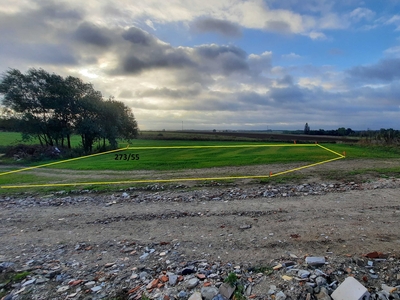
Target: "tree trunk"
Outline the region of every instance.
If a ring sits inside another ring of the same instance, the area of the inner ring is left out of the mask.
[[[41,146],[43,146],[43,142],[39,133],[37,136],[39,140]]]

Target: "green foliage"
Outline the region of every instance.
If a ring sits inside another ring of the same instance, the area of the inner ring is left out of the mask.
[[[235,273],[231,272],[231,274],[230,272],[226,278],[225,278],[224,282],[229,284],[232,287],[234,287],[236,284],[238,280],[238,279],[237,275]]]
[[[237,284],[233,297],[234,297],[234,300],[244,300],[247,298],[244,295],[244,286],[241,284]]]
[[[93,144],[98,140],[102,139],[105,146],[105,139],[116,149],[118,138],[133,139],[138,135],[138,127],[132,112],[128,107],[112,98],[105,101],[100,92],[95,90],[91,84],[85,83],[80,79],[69,76],[65,78],[55,74],[51,74],[41,69],[32,68],[24,75],[18,70],[12,69],[7,71],[2,77],[0,83],[0,94],[4,95],[3,104],[9,111],[13,111],[20,121],[14,124],[16,131],[21,131],[25,139],[33,137],[37,138],[41,145],[71,148],[71,135],[76,132],[81,138],[81,144],[86,153],[91,152]]]
[[[240,283],[239,279],[236,274],[232,272],[228,274],[229,275],[225,278],[224,282],[235,288],[234,294],[233,295],[233,299],[236,300],[243,300],[247,298],[244,295],[244,286]]]
[[[270,266],[257,266],[259,267],[255,267],[253,271],[256,273],[262,273],[267,275],[268,276],[272,274],[273,272],[273,268]]]
[[[26,271],[25,271],[18,273],[10,272],[6,272],[0,273],[0,286],[2,286],[2,288],[0,288],[0,297],[2,297],[6,295],[13,289],[12,285],[16,283],[20,282],[30,275],[30,272]]]
[[[26,271],[18,273],[16,273],[12,278],[12,280],[15,282],[19,282],[23,280],[29,275],[30,275],[30,272]]]
[[[150,298],[143,293],[141,296],[141,300],[150,300]]]

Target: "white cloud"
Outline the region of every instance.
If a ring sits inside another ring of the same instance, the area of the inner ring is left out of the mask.
[[[156,28],[154,26],[153,22],[149,19],[145,21],[146,25],[150,27],[151,29],[156,30]]]
[[[324,34],[320,32],[317,32],[313,31],[308,34],[311,39],[315,40],[319,39],[321,40],[326,39],[326,38],[325,34]]]
[[[357,22],[361,21],[363,19],[370,20],[375,16],[375,12],[369,9],[360,7],[355,9],[349,14],[350,18]]]
[[[384,51],[384,54],[391,56],[400,56],[400,46],[394,46],[389,48]]]
[[[283,58],[290,59],[296,59],[301,58],[301,56],[292,52],[291,53],[282,55]]]
[[[390,25],[392,24],[396,26],[396,29],[394,30],[399,31],[400,29],[400,15],[395,15],[390,18],[390,19],[385,22],[385,24],[389,24]]]

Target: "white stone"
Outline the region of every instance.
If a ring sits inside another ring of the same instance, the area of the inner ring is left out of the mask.
[[[63,286],[59,288],[58,288],[57,292],[60,293],[62,293],[68,290],[69,288],[69,286]]]
[[[200,293],[198,292],[196,292],[194,293],[190,296],[188,300],[202,300],[202,297]]]
[[[353,277],[347,277],[343,283],[339,285],[339,287],[333,292],[331,296],[333,300],[369,300],[370,295],[365,287]]]

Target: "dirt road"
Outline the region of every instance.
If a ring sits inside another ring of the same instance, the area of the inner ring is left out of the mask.
[[[11,257],[20,255],[27,246],[44,248],[62,244],[72,246],[81,243],[96,245],[100,252],[104,246],[113,241],[129,240],[144,246],[155,243],[179,241],[181,254],[188,258],[201,258],[255,261],[268,260],[285,253],[322,255],[328,251],[337,254],[358,254],[369,251],[378,251],[389,252],[398,251],[400,243],[400,229],[398,225],[400,217],[399,182],[391,180],[385,180],[391,182],[391,188],[364,189],[361,184],[358,189],[343,192],[333,191],[320,196],[303,193],[295,197],[288,195],[272,197],[260,196],[263,191],[279,190],[280,186],[254,185],[216,187],[150,192],[136,191],[115,193],[111,195],[96,195],[90,194],[76,198],[69,196],[29,197],[27,201],[4,197],[1,202],[0,219],[0,234],[4,242],[0,248],[2,256]],[[368,188],[374,187],[370,182]]]

